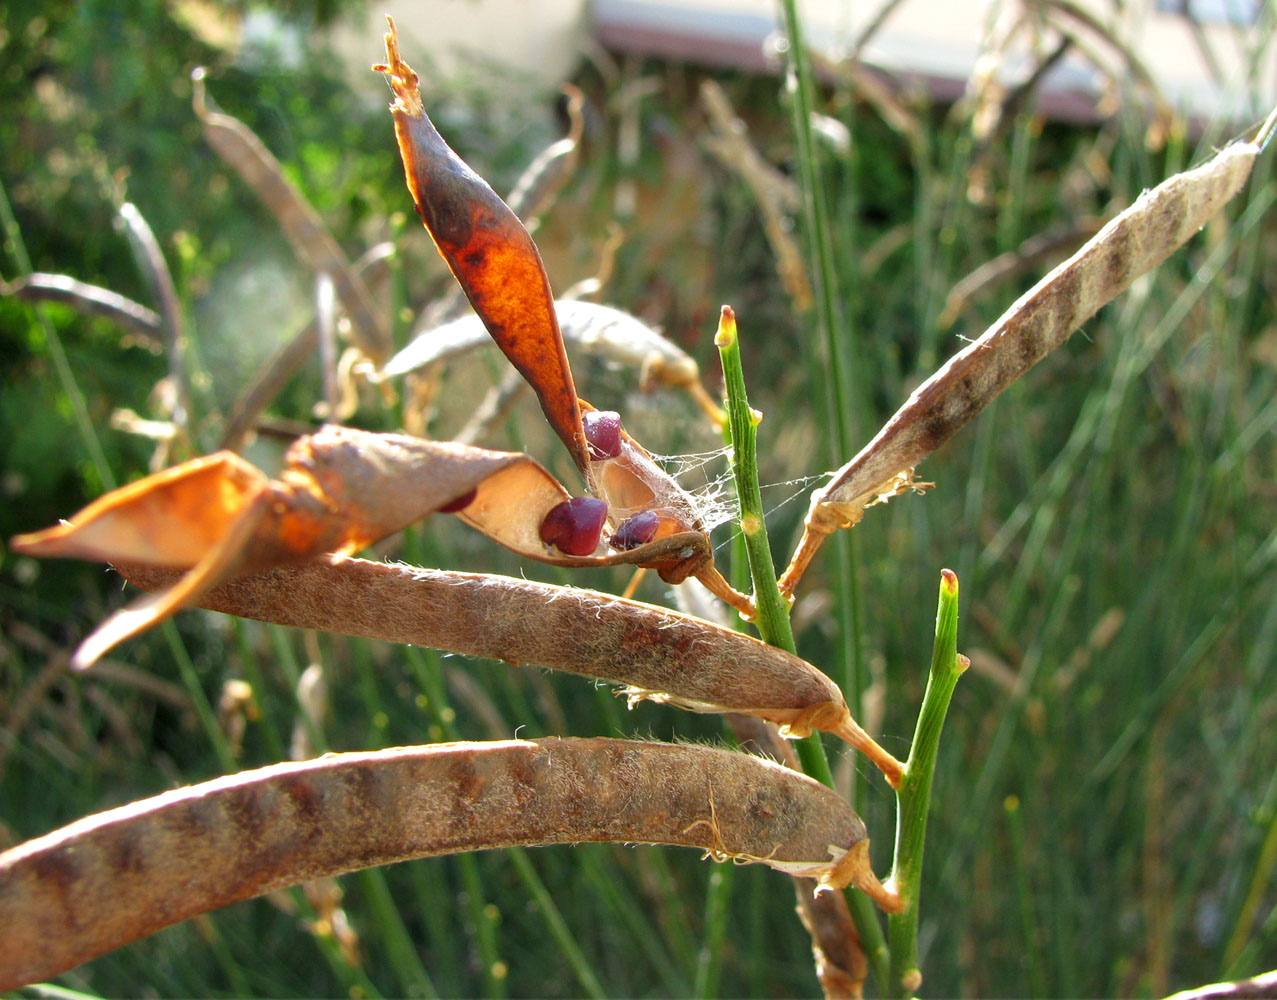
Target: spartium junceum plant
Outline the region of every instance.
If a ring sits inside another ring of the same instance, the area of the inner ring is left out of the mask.
[[[40,981],[160,928],[226,904],[318,878],[400,860],[487,849],[596,841],[690,846],[714,860],[768,865],[796,881],[823,988],[829,995],[859,995],[870,974],[878,992],[907,996],[921,987],[916,933],[926,815],[943,716],[966,659],[956,653],[958,579],[943,570],[930,676],[907,761],[897,760],[859,726],[836,683],[796,653],[788,616],[802,576],[825,536],[856,524],[871,505],[927,486],[913,477],[919,463],[1135,278],[1164,260],[1242,187],[1270,129],[1149,191],[917,389],[872,440],[813,494],[802,540],[779,580],[768,547],[754,451],[759,417],[747,402],[735,315],[724,306],[716,336],[726,384],[725,411],[708,398],[673,346],[628,316],[582,303],[555,303],[536,247],[519,218],[445,143],[425,112],[416,75],[400,56],[392,23],[383,72],[392,87],[394,128],[414,206],[479,319],[459,319],[393,355],[366,304],[367,290],[243,125],[208,107],[200,84],[196,103],[209,140],[267,201],[297,207],[280,220],[334,274],[360,365],[382,380],[412,370],[440,350],[462,349],[489,333],[535,394],[581,476],[575,493],[528,455],[331,424],[295,440],[274,478],[228,449],[166,469],[102,497],[66,522],[10,542],[16,553],[103,560],[144,593],[89,634],[73,657],[78,669],[183,608],[199,607],[273,623],[417,645],[559,670],[619,685],[633,702],[646,698],[700,713],[729,713],[740,735],[770,756],[705,746],[604,738],[457,742],[324,756],[221,777],[88,817],[0,855],[0,990]],[[717,569],[699,504],[627,433],[619,413],[579,399],[563,341],[603,324],[646,358],[661,362],[726,429],[752,593],[738,592]],[[433,513],[448,514],[522,557],[569,569],[626,564],[655,571],[671,586],[695,580],[761,634],[761,639],[683,613],[581,588],[363,560],[355,553]],[[870,868],[866,825],[835,790],[819,732],[842,739],[879,768],[898,797],[894,865],[881,881]]]

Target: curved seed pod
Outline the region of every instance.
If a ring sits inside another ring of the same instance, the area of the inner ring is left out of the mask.
[[[538,250],[520,220],[490,187],[448,147],[424,111],[416,73],[400,58],[393,20],[389,19],[390,29],[386,36],[387,64],[373,67],[386,75],[396,98],[391,106],[399,148],[416,208],[438,249],[496,343],[535,390],[548,420],[580,468],[585,469],[587,453],[575,388],[558,325],[549,284]]]
[[[580,140],[584,127],[584,94],[572,84],[564,83],[561,88],[568,98],[565,110],[569,120],[569,133],[563,138],[555,141],[534,157],[517,179],[505,199],[508,206],[525,224],[530,232],[535,231],[542,215],[552,205],[561,189],[570,178],[577,164]],[[461,285],[456,285],[425,309],[420,317],[429,325],[440,325],[466,312],[467,300]]]
[[[110,320],[127,330],[153,350],[158,350],[163,348],[162,323],[159,314],[135,301],[108,289],[82,282],[65,275],[36,272],[16,277],[10,282],[0,281],[0,295],[11,296],[27,302],[53,301],[69,305],[85,314],[97,315]]]
[[[194,418],[190,377],[185,358],[187,347],[180,304],[172,275],[154,232],[134,204],[126,202],[118,209],[118,217],[126,232],[137,262],[158,303],[169,371],[176,397],[173,415],[173,422],[183,431]]]
[[[528,164],[509,193],[507,203],[515,214],[531,224],[549,209],[574,172],[579,159],[580,143],[584,129],[584,113],[585,95],[578,87],[564,82],[561,89],[567,99],[565,109],[569,123],[568,134],[545,148]]]
[[[169,591],[149,597],[112,615],[82,644],[72,664],[85,668],[113,646],[164,619],[212,584],[235,575],[303,562],[326,553],[351,554],[445,507],[495,541],[527,557],[562,566],[662,565],[712,567],[708,538],[699,530],[667,534],[625,551],[610,551],[601,537],[593,555],[566,555],[544,542],[541,529],[549,512],[570,499],[568,493],[543,467],[522,453],[498,452],[458,444],[330,426],[296,441],[286,455],[287,469],[274,481],[232,452],[222,452],[166,470],[103,496],[67,521],[46,530],[12,538],[13,551],[39,557],[70,557],[189,570]]]
[[[57,975],[113,948],[200,913],[303,881],[401,860],[508,846],[604,841],[692,846],[720,859],[760,862],[789,873],[821,877],[867,838],[863,821],[835,792],[805,776],[760,758],[710,748],[606,739],[551,739],[455,744],[329,755],[307,762],[281,764],[179,789],[84,819],[0,854],[0,991]]]
[[[388,330],[378,317],[372,298],[361,276],[354,271],[344,253],[316,211],[285,177],[278,161],[248,127],[233,117],[209,108],[206,97],[203,68],[198,68],[192,73],[195,112],[203,124],[205,139],[214,150],[242,179],[275,217],[298,257],[315,272],[329,274],[351,325],[351,335],[357,347],[378,366],[389,356],[392,348]]]
[[[797,736],[818,728],[844,735],[850,718],[840,690],[828,677],[802,659],[740,633],[680,613],[594,591],[491,575],[449,572],[351,559],[324,558],[307,564],[229,580],[199,596],[199,606],[257,620],[423,646],[559,670],[627,686],[634,698],[650,698],[699,712],[732,711],[761,717],[786,725]],[[120,564],[116,568],[133,584],[150,591],[170,584],[174,572]]]
[[[644,390],[656,385],[684,389],[711,419],[721,426],[723,420],[722,409],[710,397],[701,383],[698,365],[692,357],[663,335],[634,316],[617,308],[581,300],[560,298],[553,303],[562,337],[568,345],[590,354],[637,369]],[[384,366],[383,374],[389,376],[408,374],[433,364],[461,356],[488,343],[489,338],[480,320],[471,314],[421,332]]]
[[[789,594],[825,535],[856,523],[868,502],[912,486],[912,468],[941,445],[1111,299],[1127,289],[1136,278],[1156,267],[1194,234],[1241,189],[1262,146],[1252,141],[1229,146],[1201,167],[1175,175],[1145,194],[1018,300],[982,336],[953,357],[918,388],[866,446],[814,494],[802,541],[780,583]]]
[[[329,426],[294,443],[286,457],[288,469],[275,481],[230,451],[196,459],[111,492],[58,526],[11,539],[11,549],[22,554],[144,564],[189,571],[164,593],[149,596],[109,617],[81,646],[72,663],[85,668],[113,646],[164,619],[212,584],[238,574],[303,562],[325,553],[351,554],[472,493],[465,518],[506,545],[522,546],[539,558],[546,548],[535,536],[537,510],[545,512],[568,495],[546,471],[525,455]]]

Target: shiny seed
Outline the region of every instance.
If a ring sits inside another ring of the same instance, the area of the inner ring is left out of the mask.
[[[540,527],[540,537],[543,542],[556,547],[567,555],[578,556],[589,556],[597,547],[607,515],[607,504],[602,500],[591,497],[575,497],[557,505],[548,512]]]
[[[643,511],[623,521],[611,537],[610,542],[611,546],[619,550],[628,550],[650,542],[655,535],[660,521],[659,516],[653,511]]]
[[[600,461],[617,457],[621,450],[621,421],[618,411],[589,411],[584,414],[583,421],[585,435],[590,448],[591,460]]]

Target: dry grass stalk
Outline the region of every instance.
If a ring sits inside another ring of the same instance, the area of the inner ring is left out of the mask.
[[[393,20],[388,18],[390,30],[385,37],[387,63],[373,67],[385,75],[396,98],[390,107],[408,186],[417,210],[440,253],[497,344],[534,389],[549,422],[580,468],[585,469],[589,452],[582,428],[574,383],[557,323],[550,286],[538,251],[525,226],[493,189],[448,146],[426,113],[419,90],[419,77],[400,57]]]
[[[794,236],[791,215],[800,208],[800,199],[796,188],[762,157],[749,142],[744,122],[737,117],[723,89],[715,81],[707,79],[701,83],[700,98],[715,129],[715,135],[705,140],[706,148],[724,167],[738,174],[750,191],[758,205],[765,234],[776,257],[778,274],[797,311],[804,314],[812,305],[812,293],[800,249]]]
[[[301,763],[280,764],[179,789],[84,819],[0,855],[0,991],[48,978],[114,948],[197,914],[297,883],[400,860],[491,848],[597,841],[680,845],[700,848],[715,858],[764,863],[785,872],[820,877],[866,838],[863,821],[837,794],[812,779],[766,760],[711,748],[607,739],[549,739],[490,743],[462,743],[332,755]]]

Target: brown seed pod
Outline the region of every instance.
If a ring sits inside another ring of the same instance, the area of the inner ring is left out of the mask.
[[[735,631],[680,613],[599,592],[493,575],[450,572],[326,556],[309,564],[231,579],[201,595],[196,602],[201,607],[274,623],[425,646],[569,672],[626,686],[633,697],[654,699],[699,712],[733,711],[768,718],[804,736],[813,726],[839,733],[850,717],[841,693],[831,680],[803,659]],[[124,577],[143,589],[160,589],[172,583],[174,572],[117,564]]]
[[[868,503],[911,487],[913,468],[983,410],[994,399],[1065,340],[1106,303],[1127,289],[1136,278],[1158,266],[1215,215],[1243,186],[1262,147],[1253,141],[1230,145],[1201,167],[1174,175],[1143,195],[1011,306],[1002,317],[919,386],[860,453],[833,474],[829,483],[813,495],[802,542],[781,579],[782,590],[790,594],[826,534],[856,524]]]
[[[824,878],[867,837],[863,821],[835,792],[809,778],[761,758],[711,748],[607,739],[550,739],[410,747],[365,753],[332,754],[313,761],[281,764],[182,788],[84,819],[0,855],[0,991],[54,976],[109,950],[195,915],[300,882],[402,860],[491,848],[602,841],[691,846],[719,859],[759,862],[792,874]]]
[[[40,273],[16,276],[12,281],[0,281],[0,296],[12,296],[26,302],[54,301],[68,305],[85,315],[96,315],[112,321],[130,333],[134,342],[142,344],[153,352],[163,349],[162,321],[158,313],[114,291],[82,282],[67,275]]]
[[[417,211],[444,259],[495,342],[534,389],[549,423],[569,450],[580,469],[589,461],[575,387],[558,326],[548,279],[538,251],[524,225],[492,188],[449,147],[424,111],[417,74],[400,57],[393,19],[388,18],[390,29],[385,37],[387,62],[372,68],[385,75],[396,97],[391,109],[406,177]]]
[[[201,67],[193,72],[194,109],[203,124],[206,141],[254,192],[275,217],[298,257],[316,273],[327,273],[333,281],[336,293],[350,321],[352,339],[358,348],[378,366],[388,358],[392,349],[389,332],[378,316],[370,293],[361,275],[356,272],[316,211],[285,177],[279,163],[255,134],[239,120],[209,107],[204,82],[205,71]]]
[[[109,493],[59,525],[10,540],[13,551],[40,557],[68,557],[141,564],[187,570],[167,591],[149,596],[109,618],[79,647],[73,665],[85,668],[113,646],[164,619],[210,585],[234,575],[303,562],[325,553],[353,553],[474,492],[462,516],[498,541],[537,557],[545,549],[535,534],[540,515],[567,498],[567,493],[542,467],[524,455],[329,426],[295,442],[286,456],[287,468],[275,481],[232,452],[222,452],[179,465]]]

